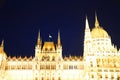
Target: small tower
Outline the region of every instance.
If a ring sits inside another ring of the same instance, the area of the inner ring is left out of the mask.
[[[86,58],[87,54],[90,53],[91,45],[91,35],[88,21],[87,16],[86,17],[85,29],[84,42],[84,58]]]
[[[60,57],[58,58],[62,59],[62,48],[60,36],[60,31],[58,31],[58,35],[57,44],[57,48],[56,46],[57,50],[57,54],[58,53]]]
[[[2,64],[2,63],[5,59],[6,61],[7,56],[4,50],[4,40],[2,40],[2,42],[0,46],[0,65],[3,65]],[[1,67],[2,66],[0,66],[0,67]]]
[[[6,58],[7,56],[5,52],[4,51],[4,40],[2,40],[2,42],[0,46],[0,55],[1,55]]]
[[[97,14],[95,12],[95,25],[96,29],[97,27],[101,27],[99,25],[98,17],[97,19]]]
[[[61,46],[61,42],[60,35],[60,31],[58,31],[58,38],[57,45],[60,46]]]
[[[41,52],[42,45],[42,41],[40,35],[40,30],[38,33],[37,45],[36,43],[35,50],[35,56],[37,57]]]

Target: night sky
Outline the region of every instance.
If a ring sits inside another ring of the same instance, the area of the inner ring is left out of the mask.
[[[85,21],[85,17],[87,14],[89,20],[90,28],[94,28],[95,12],[96,12],[101,26],[108,32],[112,39],[112,42],[119,47],[120,47],[120,4],[118,0],[87,0],[67,0],[39,0],[0,0],[0,44],[3,38],[5,41],[5,52],[6,52],[8,56],[34,56],[34,52],[35,46],[37,40],[38,32],[40,29],[42,40],[44,41],[48,41],[49,39],[49,33],[52,37],[52,41],[57,42],[57,36],[58,30],[60,30],[61,36],[61,41],[63,48],[63,54],[64,56],[73,55],[83,55],[83,43],[84,35]]]

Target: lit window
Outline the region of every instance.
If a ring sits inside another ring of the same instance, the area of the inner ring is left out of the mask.
[[[69,69],[73,69],[73,66],[71,65],[70,64]]]
[[[46,69],[50,69],[50,65],[46,65]]]
[[[63,69],[68,69],[68,66],[66,65],[62,66],[65,68]]]
[[[77,65],[76,66],[75,64],[74,69],[77,69]]]
[[[51,69],[56,69],[56,65],[51,65]]]

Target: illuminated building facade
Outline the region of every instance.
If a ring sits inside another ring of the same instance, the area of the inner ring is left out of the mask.
[[[0,80],[119,80],[120,78],[120,51],[116,49],[118,48],[111,43],[111,39],[107,32],[100,26],[96,15],[95,18],[95,27],[91,30],[90,31],[88,20],[86,16],[86,20],[85,30],[84,43],[84,50],[83,57],[79,56],[75,56],[63,57],[62,54],[62,47],[60,37],[60,32],[58,32],[58,39],[56,45],[54,42],[50,41],[45,42],[43,43],[40,36],[40,32],[39,30],[38,36],[37,43],[35,47],[35,56],[33,57],[23,57],[25,58],[19,57],[8,57],[4,50],[4,42],[3,40],[0,46]]]

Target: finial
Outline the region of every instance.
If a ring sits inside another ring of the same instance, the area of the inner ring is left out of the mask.
[[[41,40],[40,35],[40,31],[39,29],[38,36],[37,45],[41,45]]]
[[[95,27],[99,27],[99,21],[98,23],[97,13],[95,11]]]
[[[61,45],[60,34],[60,30],[58,30],[58,45]]]
[[[38,39],[40,39],[40,31],[39,29],[38,35]]]
[[[89,25],[87,15],[86,18],[86,29],[89,29]]]
[[[2,40],[1,47],[4,47],[4,40]]]

